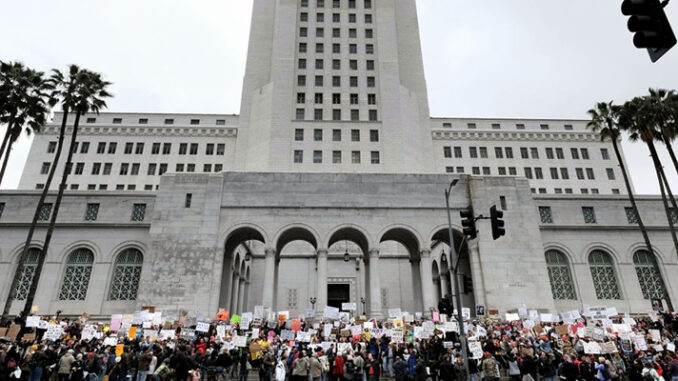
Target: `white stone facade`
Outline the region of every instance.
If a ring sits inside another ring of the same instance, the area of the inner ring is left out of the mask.
[[[162,311],[215,314],[220,307],[241,313],[261,304],[296,315],[342,301],[353,302],[376,318],[395,306],[411,312],[429,312],[441,297],[452,292],[449,270],[450,251],[443,191],[453,179],[459,179],[451,197],[455,247],[460,248],[464,306],[482,305],[505,313],[521,305],[553,312],[576,308],[583,304],[615,306],[622,312],[644,312],[650,309],[649,297],[661,296],[667,306],[677,305],[678,264],[660,199],[645,196],[638,202],[656,252],[655,260],[642,253],[642,238],[629,208],[626,191],[611,145],[585,128],[586,121],[446,118],[430,118],[414,0],[255,0],[249,52],[240,115],[109,113],[83,116],[68,187],[35,302],[41,312],[88,313],[103,316],[151,305]],[[18,191],[0,191],[0,274],[0,298],[7,297],[32,214],[53,158],[62,115],[57,113],[46,129],[35,137]],[[487,220],[478,221],[479,239],[462,243],[458,211],[469,206],[485,216],[493,204],[504,210],[508,234],[493,242]],[[33,246],[39,249],[46,222],[41,221]],[[73,274],[88,281],[72,286]]]

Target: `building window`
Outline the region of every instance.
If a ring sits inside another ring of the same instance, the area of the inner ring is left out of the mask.
[[[198,148],[199,144],[197,143],[191,143],[190,148],[190,152],[189,150],[190,155],[197,155],[198,151]]]
[[[557,180],[558,178],[559,180],[559,175],[558,168],[550,168],[550,173],[551,179]]]
[[[56,149],[57,143],[58,142],[52,141],[48,143],[47,153],[54,153]]]
[[[146,118],[139,118],[138,120],[138,124],[144,124],[142,125],[148,124],[148,119]]]
[[[322,163],[322,151],[318,150],[314,151],[313,152],[313,163]]]
[[[152,145],[152,149],[151,153],[152,155],[156,155],[160,153],[161,143],[153,143]]]
[[[460,166],[456,167],[456,172],[462,174],[460,173],[465,173],[464,167],[463,166]]]
[[[37,248],[30,248],[27,253],[22,265],[17,267],[16,271],[18,274],[17,283],[15,287],[15,291],[14,300],[25,300],[34,278],[36,269],[41,255],[41,250]]]
[[[551,207],[545,206],[540,206],[539,208],[539,212],[540,218],[542,223],[549,223],[547,224],[553,223],[553,219]]]
[[[322,141],[323,139],[323,130],[321,129],[314,129],[314,141]]]
[[[335,129],[331,132],[333,132],[333,135],[332,140],[335,142],[340,142],[342,137],[342,131],[339,129]]]
[[[562,148],[556,148],[555,150],[557,159],[564,159],[564,155],[563,150]]]
[[[478,157],[477,148],[478,147],[469,147],[469,154],[470,158],[476,158]]]
[[[195,172],[195,164],[191,163],[190,163],[186,165],[186,171],[189,172]]]
[[[223,164],[215,164],[214,167],[214,172],[217,173],[222,172],[223,168]]]
[[[332,120],[335,121],[340,121],[341,119],[341,109],[333,109],[332,112]]]
[[[48,174],[51,164],[48,162],[44,162],[41,167],[40,174],[45,175],[43,174]]]
[[[601,153],[601,156],[603,160],[609,160],[610,158],[609,153],[607,148],[602,148],[600,149]]]
[[[205,154],[208,155],[213,155],[214,153],[214,144],[212,143],[207,143],[205,147]]]
[[[203,171],[204,173],[208,173],[212,172],[212,164],[204,164],[203,167]]]
[[[573,130],[573,125],[567,124],[566,125],[565,123],[564,128],[566,131],[570,131]]]
[[[352,109],[351,111],[350,109],[351,121],[359,121],[360,117],[360,114],[358,109]]]
[[[161,163],[159,167],[158,175],[162,175],[167,172],[168,165],[165,163]]]
[[[380,153],[377,151],[372,151],[371,154],[371,163],[374,164],[380,164]]]
[[[59,294],[59,300],[85,300],[91,275],[94,256],[90,250],[84,248],[80,248],[70,253]]]
[[[122,118],[113,118],[113,119],[112,123],[115,124],[121,124],[122,122]]]
[[[503,151],[501,147],[495,147],[495,157],[498,159],[503,159]]]
[[[0,218],[1,220],[4,211],[5,205],[5,203],[3,202],[1,203],[0,204]]]
[[[314,119],[315,121],[319,121],[323,120],[323,109],[315,109],[314,112]]]
[[[370,130],[370,141],[373,142],[379,142],[379,131],[377,130]]]
[[[301,150],[295,150],[294,153],[294,163],[302,163],[303,161],[303,151]]]
[[[361,158],[360,151],[352,151],[352,155],[351,156],[352,160],[352,164],[360,164],[361,162]]]
[[[606,169],[607,175],[609,180],[615,180],[614,168],[608,168]]]
[[[470,129],[475,129],[477,128],[475,123],[467,123],[467,128]]]
[[[445,168],[446,172],[447,173],[454,173],[454,167],[450,166],[448,166]]]
[[[340,87],[341,85],[341,77],[339,76],[333,76],[332,79],[332,86],[335,87]]]
[[[590,270],[592,275],[595,292],[598,299],[604,299],[608,300],[617,299],[621,299],[621,295],[618,284],[613,262],[609,254],[601,250],[594,250],[589,255],[589,260]]]
[[[314,103],[317,104],[323,104],[324,96],[323,98],[323,93],[315,93],[314,98]]]
[[[553,148],[547,147],[545,150],[547,158],[548,159],[554,159],[554,153]]]
[[[576,295],[567,257],[559,251],[555,250],[550,250],[546,252],[546,259],[547,267],[552,293],[553,299],[558,300],[576,300]]]
[[[88,152],[90,143],[88,142],[82,142],[80,149],[80,153],[83,154],[87,154]]]
[[[639,250],[634,253],[633,260],[644,299],[658,298],[661,299],[665,298],[664,283],[654,255],[650,254],[647,250]]]
[[[519,130],[523,130],[525,129],[525,125],[523,124],[516,124],[516,129]]]
[[[541,130],[549,130],[549,125],[547,124],[541,124],[540,127]]]
[[[578,180],[583,180],[585,179],[584,172],[583,168],[575,168],[576,175]]]
[[[136,300],[143,262],[143,255],[139,250],[131,248],[123,251],[117,256],[114,267],[111,287],[108,300],[114,300],[131,301]]]
[[[51,213],[53,204],[51,203],[43,203],[40,207],[38,218],[38,221],[48,221],[50,218]]]
[[[360,140],[360,130],[356,129],[352,129],[351,132],[351,141],[354,142],[359,142]]]
[[[483,175],[491,175],[490,167],[482,167]]]
[[[100,204],[96,203],[88,203],[86,206],[85,218],[84,216],[85,221],[95,221],[97,220],[99,207]]]
[[[452,156],[452,151],[450,146],[445,146],[444,148],[443,146],[444,156],[446,158],[451,158]]]
[[[342,160],[342,152],[340,151],[333,151],[333,159],[332,159],[334,164],[341,164]]]
[[[586,168],[587,179],[588,178],[590,180],[595,180],[595,177],[594,172],[592,168]]]
[[[146,204],[138,203],[133,205],[131,220],[134,221],[144,221],[145,218]]]
[[[480,167],[472,167],[472,174],[475,175],[480,175]]]
[[[452,149],[454,149],[454,157],[457,158],[462,158],[462,148],[458,146],[456,146]]]
[[[538,167],[537,167],[535,168],[534,169],[535,179],[543,179],[543,177],[542,168]]]
[[[95,123],[96,123],[96,118],[91,117],[86,119],[86,123],[90,124]]]
[[[589,155],[588,150],[587,148],[581,148],[581,155],[582,159],[586,160],[590,159]]]
[[[561,178],[564,180],[568,180],[569,178],[569,173],[567,168],[560,168]]]
[[[304,120],[305,118],[305,110],[302,108],[298,108],[297,110],[296,108],[296,112],[295,119],[298,120]]]
[[[516,167],[509,167],[508,170],[509,171],[509,175],[514,176],[518,175],[517,174],[517,172]]]
[[[295,129],[295,141],[303,141],[304,139],[304,129]]]
[[[572,148],[570,149],[571,153],[572,159],[577,160],[579,159],[579,153],[577,149],[576,148]]]
[[[374,88],[376,85],[376,81],[375,77],[371,76],[368,76],[367,79],[367,87],[370,88]]]
[[[147,175],[155,175],[156,170],[157,166],[158,165],[154,163],[150,163],[148,166]]]
[[[297,86],[304,87],[302,86],[306,86],[306,76],[304,75],[299,75],[297,78]]]
[[[528,179],[532,179],[533,178],[532,169],[529,167],[525,167],[524,170],[525,177]]]
[[[369,110],[368,117],[370,122],[371,121],[378,121],[378,114],[377,110]]]
[[[498,123],[493,123],[492,125],[491,123],[491,128],[494,129],[501,129],[501,125]]]
[[[596,219],[595,212],[593,207],[582,207],[582,211],[584,219],[584,222],[590,224],[594,224],[596,223]]]

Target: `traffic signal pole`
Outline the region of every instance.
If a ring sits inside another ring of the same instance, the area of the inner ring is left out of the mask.
[[[461,348],[463,363],[466,370],[467,380],[469,375],[468,368],[468,354],[466,336],[464,324],[461,300],[461,293],[458,272],[458,258],[459,256],[455,247],[452,226],[449,201],[451,190],[456,184],[457,180],[455,179],[445,191],[446,209],[447,213],[450,253],[450,259],[449,263],[454,263],[454,267],[452,269],[451,268],[454,280],[454,287],[456,300],[457,316],[456,318],[459,326],[459,337],[461,344]]]

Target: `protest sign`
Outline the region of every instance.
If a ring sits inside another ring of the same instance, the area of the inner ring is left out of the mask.
[[[195,330],[199,332],[208,332],[210,327],[210,324],[203,322],[198,322]]]
[[[110,330],[114,332],[120,330],[122,322],[123,316],[120,314],[113,314],[115,315],[111,315]]]
[[[236,336],[231,340],[233,341],[235,346],[238,347],[243,348],[247,346],[246,344],[247,340],[246,341],[246,336]]]
[[[43,339],[54,341],[58,340],[60,338],[63,331],[62,327],[59,325],[53,324],[49,324],[47,328],[47,329],[43,335]]]
[[[470,308],[464,307],[462,307],[462,316],[464,320],[470,320],[471,316],[471,313]]]
[[[254,312],[253,317],[257,319],[264,319],[264,317],[265,309],[263,305],[256,305],[258,306],[254,306]]]
[[[329,306],[324,307],[323,316],[325,319],[338,320],[340,317],[340,312],[338,308]]]
[[[505,313],[506,321],[510,322],[515,321],[521,320],[519,314],[515,313]]]
[[[661,342],[661,334],[659,330],[655,329],[651,329],[650,331],[651,337],[653,342],[657,343]]]
[[[392,341],[396,343],[400,343],[403,342],[403,337],[404,337],[402,329],[393,329],[391,333],[391,337]]]
[[[115,337],[106,337],[103,342],[103,346],[105,347],[110,346],[116,346],[117,344],[117,338]]]
[[[357,308],[357,304],[355,303],[342,303],[342,308],[340,308],[344,311],[355,311]]]
[[[400,308],[391,308],[393,309],[388,309],[389,318],[395,319],[396,318],[400,318],[402,317],[402,313]]]
[[[540,315],[540,319],[538,319],[542,322],[553,322],[553,315],[550,313],[541,313]]]
[[[644,351],[648,349],[646,341],[644,337],[640,335],[636,335],[634,340],[637,348]]]
[[[124,350],[124,344],[117,344],[116,346],[115,353],[116,357],[120,357],[123,354]]]
[[[240,327],[243,329],[248,329],[253,320],[253,316],[252,312],[246,312],[241,314],[241,318]]]
[[[600,354],[601,350],[600,346],[597,342],[591,341],[593,342],[583,342],[584,352],[587,354]]]
[[[295,340],[296,335],[294,331],[290,330],[281,330],[280,336],[283,341],[291,341]]]
[[[38,316],[28,316],[26,319],[26,327],[38,327],[39,325],[40,317]]]
[[[291,330],[295,332],[299,332],[301,329],[301,320],[299,319],[292,319],[291,322]]]
[[[473,360],[474,359],[481,359],[483,356],[483,352],[482,347],[480,342],[476,341],[469,341],[468,344],[468,348],[472,355]]]
[[[537,310],[532,309],[528,311],[528,316],[530,320],[535,321],[539,320],[539,314]]]

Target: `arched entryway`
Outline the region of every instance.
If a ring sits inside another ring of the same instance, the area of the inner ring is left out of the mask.
[[[373,290],[375,282],[370,278],[370,295],[379,297],[379,302],[385,310],[389,308],[401,308],[414,312],[428,312],[433,305],[433,299],[431,295],[433,287],[427,283],[432,282],[430,273],[431,269],[429,250],[422,251],[419,236],[414,229],[406,226],[392,226],[384,230],[382,234],[378,237],[379,247],[377,263],[370,257],[370,276],[375,272],[380,276],[379,283],[380,290]],[[424,273],[422,277],[422,261],[424,268]],[[422,282],[422,279],[427,279],[427,282]],[[380,269],[381,266],[388,270]]]
[[[317,266],[317,289],[319,306],[327,305],[340,308],[343,303],[355,303],[357,310],[351,312],[360,313],[367,313],[367,302],[369,298],[366,294],[366,289],[369,279],[366,269],[366,265],[369,261],[369,240],[365,232],[358,227],[351,225],[336,227],[330,234],[327,243],[327,250],[319,250]]]
[[[273,307],[278,310],[288,310],[292,316],[303,315],[311,306],[310,299],[314,294],[314,278],[315,260],[319,244],[318,234],[309,227],[301,225],[283,227],[276,238],[275,245],[276,258],[274,271],[273,296]],[[280,274],[284,275],[285,283],[279,283]]]
[[[449,295],[452,297],[453,304],[456,304],[452,271],[454,265],[449,243],[449,231],[447,227],[441,227],[432,235],[430,245],[433,258],[439,263],[440,281],[436,284],[440,290],[440,298]],[[458,265],[459,269],[458,276],[463,307],[470,308],[472,314],[474,314],[476,301],[472,265],[469,249],[465,238],[461,232],[453,229],[453,236],[456,252],[460,256]],[[440,302],[438,298],[436,305]]]
[[[219,304],[220,308],[228,309],[232,313],[240,312],[247,307],[246,302],[249,289],[249,284],[247,276],[252,255],[252,246],[257,243],[266,244],[263,232],[255,227],[247,226],[243,226],[235,229],[228,234],[225,243],[223,268]]]

